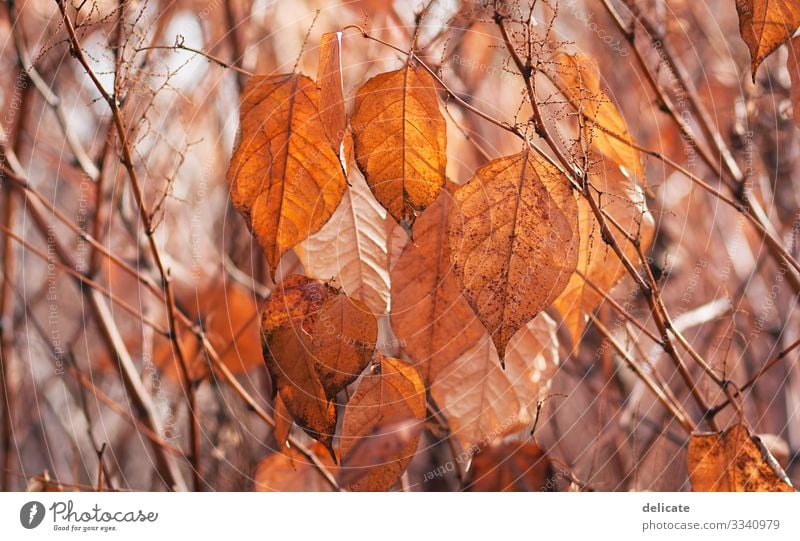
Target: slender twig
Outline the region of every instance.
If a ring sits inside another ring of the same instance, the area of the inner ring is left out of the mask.
[[[662,305],[657,283],[650,272],[649,265],[638,240],[633,242],[645,271],[644,276],[640,275],[636,268],[622,249],[608,227],[606,218],[589,190],[588,174],[575,166],[556,143],[545,125],[540,109],[534,85],[534,72],[531,58],[521,59],[508,33],[505,23],[506,17],[496,10],[493,18],[499,29],[508,53],[525,81],[526,88],[533,113],[533,122],[537,134],[554,154],[563,167],[580,187],[580,193],[589,204],[591,210],[598,223],[603,241],[609,245],[637,283],[641,287],[650,308],[654,321],[658,327],[665,347],[704,415],[708,410],[708,406],[699,391],[685,364],[678,354],[671,337],[679,332],[669,325],[668,315],[662,312]],[[704,361],[701,365],[710,377],[719,379],[709,367]],[[679,342],[683,345],[689,343],[680,337]],[[713,426],[713,418],[709,422]],[[579,117],[583,118],[582,112]]]
[[[182,50],[200,55],[223,68],[232,70],[242,75],[249,76],[253,76],[254,74],[247,70],[227,62],[215,56],[200,50],[187,46],[178,40],[174,45],[168,46],[150,46],[135,48],[134,51],[139,52],[155,50]]]
[[[647,386],[656,397],[684,428],[690,433],[696,430],[696,427],[688,417],[685,417],[659,386],[646,371],[641,368],[630,356],[623,346],[616,340],[610,332],[594,315],[590,314],[590,318],[593,324],[608,342],[612,345],[619,355],[625,362]]]
[[[738,388],[738,393],[743,393],[749,389],[767,372],[776,365],[794,350],[800,347],[800,339],[793,342],[763,365],[745,384]],[[732,402],[729,397],[719,404],[708,410],[708,417],[714,417]]]
[[[603,297],[603,300],[609,303],[618,314],[635,326],[657,344],[663,347],[663,343],[660,338],[634,317],[605,291],[598,286],[578,268],[576,272],[586,284],[590,286],[593,290]]]
[[[698,98],[677,56],[673,54],[667,42],[629,0],[624,0],[627,7],[649,35],[651,44],[658,41],[659,47],[658,53],[667,63],[686,96],[700,126],[709,141],[714,144],[721,157],[724,169],[720,168],[719,162],[711,157],[710,153],[694,136],[690,127],[680,115],[648,66],[635,43],[635,33],[626,28],[621,18],[608,0],[603,0],[603,5],[619,30],[631,46],[637,59],[638,65],[649,85],[656,94],[679,131],[697,150],[706,165],[723,179],[739,203],[733,203],[727,198],[723,198],[718,192],[713,194],[743,213],[765,239],[771,256],[782,265],[790,265],[800,274],[800,264],[786,251],[781,242],[776,239],[776,233],[766,214],[756,199],[747,194],[743,173],[736,163],[722,136],[713,125],[707,112]],[[796,294],[800,294],[800,276],[790,271],[786,278]],[[660,159],[665,159],[660,153],[638,149]],[[695,175],[687,175],[695,181]],[[677,164],[666,162],[673,167]]]
[[[157,434],[163,434],[163,428],[155,407],[135,367],[119,330],[114,321],[104,297],[95,287],[80,290],[86,296],[98,322],[100,333],[108,348],[117,358],[123,383],[138,409],[144,414],[148,426]],[[77,267],[68,250],[60,243],[59,239],[51,234],[48,222],[41,211],[37,200],[30,200],[27,210],[40,233],[45,238],[51,237],[53,252],[65,269],[73,269]],[[173,457],[166,454],[160,446],[154,446],[160,474],[170,489],[185,490],[186,485]],[[22,168],[13,150],[6,145],[2,145],[0,149],[6,162],[16,177],[25,178]],[[72,275],[79,284],[85,283],[75,275]]]
[[[12,372],[14,341],[14,328],[11,322],[13,315],[13,307],[11,296],[15,265],[15,251],[9,237],[5,234],[0,251],[2,262],[3,283],[0,287],[0,387],[2,406],[2,439],[0,443],[0,455],[3,459],[0,463],[0,491],[10,491],[10,478],[13,456],[11,452],[14,428],[15,390],[11,388],[9,376]],[[13,150],[18,151],[20,147],[27,117],[29,97],[29,86],[25,84],[21,97],[17,114],[18,119],[15,126],[10,126],[13,130],[13,141],[10,145]],[[12,229],[16,218],[17,205],[9,187],[0,172],[0,194],[4,212],[3,221],[4,228]],[[16,74],[15,83],[27,82],[28,75],[21,71]],[[12,23],[12,32],[16,43],[20,25]],[[6,3],[10,20],[14,20],[11,3]],[[6,133],[0,134],[4,141]]]
[[[92,181],[97,181],[100,172],[81,143],[79,138],[69,123],[68,115],[64,110],[61,99],[44,80],[32,62],[22,35],[23,25],[13,8],[13,2],[7,2],[9,16],[12,21],[11,30],[17,55],[22,68],[38,92],[53,111],[64,135],[64,139],[79,165]]]
[[[236,80],[240,93],[243,89],[245,85],[245,81],[243,75],[247,74],[246,70],[239,68],[238,64],[240,64],[244,56],[240,42],[238,29],[239,25],[236,20],[237,18],[234,12],[234,2],[224,2],[224,11],[227,30],[226,36],[231,48],[231,63],[228,65],[238,73]]]
[[[188,363],[181,346],[181,332],[177,324],[175,301],[169,273],[165,266],[155,235],[152,217],[145,205],[142,187],[134,164],[126,126],[122,116],[117,98],[108,93],[100,81],[86,58],[71,18],[67,14],[65,3],[59,1],[58,5],[69,39],[71,52],[77,60],[109,107],[116,130],[122,154],[121,161],[127,172],[131,187],[153,260],[160,275],[165,297],[170,337],[182,376],[181,380],[189,408],[191,455],[194,489],[200,491],[202,484],[202,476],[200,470],[200,432],[195,387],[189,372]]]
[[[47,253],[33,245],[4,225],[0,223],[0,231],[2,231],[10,238],[17,242],[31,253],[71,276],[81,283],[95,290],[104,296],[109,298],[112,302],[133,316],[140,319],[142,323],[152,327],[155,331],[164,336],[169,336],[169,330],[159,324],[141,313],[141,310],[137,309],[117,296],[100,284],[82,274],[61,261],[51,261]]]
[[[4,235],[2,243],[3,279],[0,288],[0,392],[2,392],[2,442],[0,442],[0,453],[2,453],[2,469],[0,487],[0,491],[10,491],[10,476],[12,461],[11,451],[14,427],[13,422],[14,393],[9,383],[8,376],[10,372],[14,337],[11,322],[12,316],[11,288],[15,265],[14,252],[11,239],[8,235]],[[4,213],[2,226],[4,231],[9,231],[15,218],[15,205],[11,191],[0,181],[1,195],[4,195],[3,207]]]
[[[98,492],[104,492],[104,477],[103,479],[104,471],[104,465],[103,455],[105,451],[106,447],[106,443],[103,443],[100,449],[96,451],[98,459],[97,488]]]

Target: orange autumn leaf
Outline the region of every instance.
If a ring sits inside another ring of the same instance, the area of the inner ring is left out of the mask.
[[[358,91],[351,121],[354,136],[356,160],[376,198],[396,221],[408,229],[412,226],[417,214],[433,203],[445,183],[446,155],[446,125],[439,108],[434,80],[428,72],[409,63],[402,69],[379,74],[367,81]]]
[[[307,354],[306,345],[296,337],[302,330],[292,326],[287,326],[275,330],[265,342],[265,358],[273,383],[274,389],[297,424],[307,433],[326,447],[333,454],[333,439],[337,420],[336,406],[328,397],[317,373],[311,356]]]
[[[344,149],[342,145],[345,135],[347,119],[346,119],[341,62],[341,48],[342,32],[324,33],[320,40],[318,73],[316,82],[319,89],[319,116],[329,144],[340,160],[344,160]]]
[[[297,337],[306,345],[306,354],[313,356],[316,371],[328,397],[333,398],[336,394],[358,378],[371,359],[375,350],[378,330],[376,319],[363,303],[348,297],[343,294],[338,294],[327,299],[322,305],[310,333],[300,332]]]
[[[699,492],[793,492],[794,488],[786,475],[758,438],[751,435],[749,430],[743,425],[739,424],[719,433],[693,434],[689,440],[688,455],[688,467],[692,490]]]
[[[280,395],[275,395],[273,417],[275,424],[273,433],[279,447],[279,450],[284,450],[293,423],[293,419],[290,413],[287,409]]]
[[[366,486],[365,490],[378,491],[377,483],[381,484],[380,490],[385,491],[382,487],[389,483],[396,484],[397,480],[387,465],[394,464],[399,467],[403,464],[397,464],[397,457],[405,454],[412,445],[415,449],[423,428],[423,423],[411,419],[375,425],[369,433],[359,438],[348,452],[346,459],[339,470],[338,480],[341,485],[349,487]],[[380,472],[380,476],[370,476],[374,469],[384,467],[388,468]]]
[[[295,275],[280,284],[265,306],[262,316],[262,335],[265,360],[274,384],[274,389],[297,424],[331,451],[337,416],[333,399],[337,393],[357,378],[372,358],[377,336],[377,321],[362,303],[349,298],[334,288],[310,278]]]
[[[274,273],[281,257],[285,252],[321,228],[337,208],[346,187],[346,182],[339,158],[328,143],[324,126],[318,110],[319,90],[313,81],[304,75],[292,74],[273,76],[254,76],[248,82],[242,94],[240,117],[241,141],[234,152],[228,172],[232,203],[243,216],[264,250],[270,268]]]
[[[584,329],[587,315],[603,302],[603,297],[592,285],[608,293],[613,286],[627,274],[627,270],[614,251],[604,242],[599,224],[587,201],[581,197],[578,201],[580,238],[580,249],[576,273],[571,278],[563,293],[554,301],[554,306],[561,314],[574,342],[578,340]],[[636,249],[616,226],[621,226],[629,235],[639,238],[642,251],[648,249],[654,233],[654,222],[647,208],[641,188],[633,181],[624,176],[617,168],[608,167],[590,175],[590,181],[598,198],[598,207],[614,220],[614,226],[606,219],[609,229],[626,256],[636,264],[639,260]]]
[[[739,28],[741,37],[749,48],[751,59],[751,69],[753,80],[760,64],[779,47],[790,39],[800,26],[800,4],[795,0],[736,0],[736,7],[739,18]]]
[[[258,492],[329,492],[334,489],[314,464],[298,450],[290,447],[280,452],[273,453],[260,461],[257,467],[254,477],[254,489]],[[311,447],[311,451],[315,454],[322,464],[329,472],[333,473],[337,470],[330,458],[326,456],[321,446],[318,444]]]
[[[329,401],[312,361],[305,353],[303,344],[298,342],[296,336],[308,317],[319,312],[323,302],[336,293],[333,289],[322,282],[298,275],[291,275],[278,285],[264,307],[261,318],[263,355],[273,381],[273,392],[297,424],[313,437],[323,443],[330,451],[336,423],[336,408]],[[279,360],[289,360],[285,369]],[[308,324],[303,332],[308,332],[313,328]],[[280,433],[288,432],[288,428],[281,427]]]
[[[350,474],[355,480],[349,484],[349,490],[366,491],[387,491],[399,480],[415,453],[419,440],[419,430],[414,428],[426,417],[425,385],[416,369],[397,359],[382,356],[376,372],[365,376],[345,409],[340,445],[343,467],[365,471],[357,476]]]
[[[456,206],[451,213],[449,223],[449,245],[455,273],[459,280],[463,293],[492,337],[502,362],[508,341],[518,330],[554,301],[567,285],[577,265],[579,245],[577,204],[567,179],[553,166],[531,151],[524,151],[518,154],[497,159],[482,167],[468,183],[458,188],[455,193]]]
[[[447,226],[448,217],[453,204],[450,191],[443,191],[435,203],[423,212],[415,223],[413,230],[414,241],[407,244],[391,272],[392,294],[391,324],[396,335],[402,340],[404,350],[414,361],[426,382],[430,383],[443,368],[469,350],[485,332],[470,306],[461,294],[458,282],[453,270],[448,247]]]
[[[474,492],[532,492],[553,490],[553,466],[542,449],[529,439],[521,441],[496,441],[483,448],[473,459],[470,467],[471,479],[467,489]]]
[[[261,330],[263,335],[268,335],[272,332],[295,321],[301,321],[309,314],[316,312],[327,298],[336,291],[324,282],[300,275],[291,275],[278,284],[263,309],[261,320]]]
[[[560,90],[582,117],[583,136],[595,149],[623,168],[626,174],[634,176],[639,182],[644,182],[645,176],[641,153],[631,145],[636,144],[629,132],[627,123],[612,100],[601,88],[599,67],[590,58],[580,54],[571,55],[562,52],[554,55],[553,60],[556,66],[556,81]]]

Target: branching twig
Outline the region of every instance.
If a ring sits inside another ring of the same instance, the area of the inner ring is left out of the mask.
[[[199,466],[200,456],[200,431],[195,388],[189,373],[188,362],[181,347],[180,332],[177,323],[174,294],[171,285],[169,273],[165,266],[156,238],[151,215],[145,205],[142,188],[133,160],[128,135],[117,98],[106,91],[86,58],[76,33],[74,25],[66,10],[66,6],[62,1],[57,4],[69,38],[71,51],[109,107],[116,130],[122,154],[121,161],[127,172],[131,187],[153,260],[160,275],[165,297],[171,342],[183,377],[184,392],[188,402],[190,423],[191,460],[195,490],[201,490],[202,478]]]

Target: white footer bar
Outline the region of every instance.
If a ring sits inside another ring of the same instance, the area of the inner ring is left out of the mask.
[[[692,540],[697,539],[800,540],[800,498],[799,494],[596,493],[460,494],[415,493],[365,494],[295,494],[209,493],[193,494],[135,493],[0,493],[0,538],[17,540],[38,539],[100,539],[113,540],[174,539],[188,536],[225,541],[252,539],[303,540],[312,536],[327,540],[409,541],[415,539],[499,540],[518,539],[613,539]]]

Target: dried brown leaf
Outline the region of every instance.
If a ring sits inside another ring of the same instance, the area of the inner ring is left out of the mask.
[[[471,468],[472,481],[468,486],[468,491],[481,492],[526,492],[554,490],[553,468],[544,451],[530,440],[509,442],[496,440],[483,449],[472,459]]]
[[[484,334],[485,330],[460,292],[459,284],[453,272],[448,246],[447,227],[448,216],[453,205],[451,192],[443,191],[437,200],[420,215],[413,228],[414,241],[407,244],[391,272],[392,294],[392,306],[391,321],[394,332],[402,340],[405,352],[414,360],[427,383],[433,381],[441,370],[469,350]]]
[[[276,329],[265,343],[264,355],[275,389],[295,422],[313,438],[320,442],[332,453],[332,445],[337,419],[336,406],[328,397],[318,375],[313,357],[308,354],[306,342],[298,336],[304,336],[305,332],[301,327],[288,326]]]
[[[756,437],[753,437],[745,426],[740,424],[720,433],[695,434],[690,437],[688,452],[688,466],[692,490],[699,492],[793,492],[794,488],[776,461]]]
[[[266,305],[262,317],[262,330],[264,357],[274,384],[274,389],[297,424],[330,450],[337,419],[335,405],[332,401],[336,394],[358,377],[373,356],[377,334],[377,321],[363,304],[347,297],[328,285],[306,277],[290,276],[273,294]]]
[[[328,298],[321,307],[310,333],[299,333],[298,338],[305,344],[307,354],[313,357],[316,371],[328,397],[332,398],[340,391],[357,379],[372,358],[375,350],[378,330],[376,319],[363,303],[341,294]]]
[[[414,456],[419,440],[419,430],[414,429],[414,421],[420,422],[424,419],[426,410],[424,383],[416,369],[395,358],[381,357],[379,371],[365,376],[358,389],[348,403],[344,415],[340,445],[342,462],[353,468],[368,470],[349,486],[350,490],[365,491],[387,491],[397,482]],[[408,420],[412,422],[411,426],[407,425]]]
[[[349,451],[339,471],[338,481],[343,486],[357,487],[364,485],[364,490],[377,491],[387,490],[382,486],[393,486],[402,473],[395,478],[393,470],[407,467],[399,464],[391,471],[382,471],[377,479],[372,475],[375,468],[383,468],[392,463],[396,463],[398,457],[403,457],[405,453],[415,451],[424,424],[417,420],[405,420],[397,422],[385,423],[375,426],[370,433],[358,439]],[[380,484],[380,488],[373,488],[377,486],[376,481]]]
[[[465,451],[473,453],[486,443],[509,433],[517,432],[532,422],[538,400],[544,397],[558,366],[558,345],[556,333],[557,325],[545,314],[540,314],[515,335],[509,343],[505,370],[500,366],[498,355],[488,335],[484,334],[482,339],[467,352],[441,371],[431,388],[431,395],[448,422],[451,430]]]
[[[566,286],[577,265],[579,245],[577,204],[567,180],[556,168],[534,153],[524,152],[494,160],[479,170],[473,178],[455,192],[456,207],[451,213],[449,223],[449,245],[455,273],[461,284],[463,293],[492,337],[502,361],[508,340],[522,327],[556,299]]]
[[[339,158],[344,160],[344,149],[342,145],[345,136],[347,120],[346,118],[341,63],[341,49],[342,31],[326,33],[320,38],[318,75],[316,80],[319,90],[319,114],[326,137],[331,147]]]
[[[784,43],[790,39],[800,26],[800,4],[795,0],[737,0],[736,5],[739,21],[740,34],[750,51],[752,76],[754,80],[756,72],[762,61]]]
[[[260,461],[254,476],[254,489],[258,492],[332,492],[332,487],[310,460],[295,448],[287,448],[281,452],[273,453]],[[335,472],[336,468],[331,459],[326,456],[320,445],[316,444],[311,449],[329,471]]]

